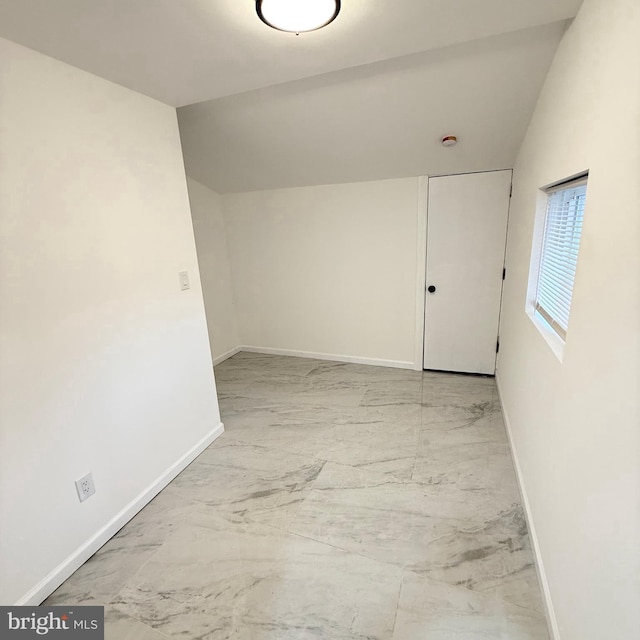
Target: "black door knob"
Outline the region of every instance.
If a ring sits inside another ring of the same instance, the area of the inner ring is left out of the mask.
[[[427,290],[428,290],[429,293],[435,293],[436,291],[436,287],[433,285],[429,285]]]

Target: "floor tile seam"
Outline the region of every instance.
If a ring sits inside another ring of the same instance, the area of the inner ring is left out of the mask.
[[[412,466],[411,471],[410,481],[412,482],[416,482],[415,477],[416,471],[416,467],[418,460],[418,451],[416,450],[414,457]]]
[[[507,491],[493,491],[488,489],[472,490],[466,490],[458,487],[454,484],[449,485],[445,485],[448,495],[424,496],[429,500],[434,498],[451,500],[457,498],[468,498],[462,502],[468,502],[473,506],[488,500],[495,500],[499,503],[494,506],[498,509],[497,514],[510,511],[514,506],[521,508],[522,506],[518,496],[513,495]],[[478,500],[475,491],[485,491]],[[430,485],[426,483],[420,483],[424,486],[431,487],[437,487],[443,485]]]
[[[300,419],[293,422],[286,423],[275,423],[264,425],[253,425],[247,426],[246,423],[242,425],[234,424],[229,425],[224,416],[222,416],[222,420],[225,425],[227,434],[232,435],[237,431],[239,432],[249,430],[253,430],[257,429],[264,430],[275,428],[307,429],[320,425],[333,428],[342,424],[337,422],[335,423],[329,421],[323,422],[319,421],[316,419]],[[237,419],[234,415],[234,421]]]
[[[273,389],[259,393],[255,392],[250,392],[241,394],[235,393],[231,396],[225,396],[224,390],[220,390],[220,400],[223,401],[232,397],[236,399],[241,398],[249,400],[265,400],[265,406],[276,406],[284,404],[294,404],[298,403],[302,406],[307,406],[319,403],[316,396],[323,394],[328,395],[331,391],[319,390],[313,394],[308,393],[305,397],[302,393],[290,390],[285,387],[274,387]],[[295,403],[291,400],[284,402],[278,399],[270,400],[267,399],[278,395],[276,394],[281,394],[288,397],[295,396]],[[333,404],[332,406],[357,406],[361,399],[358,397],[346,403]]]
[[[301,534],[297,534],[289,530],[287,524],[278,525],[271,522],[262,522],[258,520],[243,520],[241,524],[251,531],[255,528],[266,528],[282,534],[292,535],[304,538]],[[239,523],[228,520],[229,523],[234,526],[240,524]],[[225,514],[221,514],[221,517],[226,520]],[[203,525],[195,525],[198,526],[205,526]],[[320,542],[315,540],[313,541]]]
[[[525,612],[533,613],[546,619],[544,613],[533,608],[529,607],[507,600],[502,596],[494,592],[489,591],[451,582],[447,582],[443,580],[424,575],[408,567],[404,567],[404,574],[408,574],[422,581],[428,582],[436,586],[442,586],[448,588],[460,589],[492,599],[507,607],[519,609]]]
[[[351,465],[341,462],[335,462],[331,460],[327,460],[324,462],[341,467],[358,470],[378,476],[382,479],[386,479],[394,484],[417,488],[429,488],[439,485],[434,485],[423,481],[411,479],[407,480],[393,475],[374,470],[364,469],[362,467]],[[363,489],[376,488],[380,485],[375,485],[371,487],[365,486],[335,487],[327,487],[327,489],[333,489],[337,490],[344,489]],[[450,486],[462,495],[467,495],[467,491],[459,488],[454,485]],[[506,493],[498,492],[500,496],[509,494]],[[518,498],[517,502],[520,507],[522,503]],[[386,481],[383,485],[388,483]],[[316,478],[315,483],[318,478]]]
[[[363,443],[370,444],[377,444],[389,449],[401,450],[410,454],[407,457],[412,457],[417,449],[417,447],[413,433],[406,433],[414,430],[410,425],[397,427],[399,433],[394,433],[393,426],[380,428],[380,429],[370,427],[371,423],[348,423],[335,426],[338,428],[350,428],[363,429],[355,433],[341,433],[338,431],[339,436],[344,436],[341,441],[349,445],[358,446]],[[387,440],[387,442],[381,442],[381,440]]]
[[[288,454],[297,456],[301,458],[305,458],[310,461],[317,462],[322,462],[326,463],[331,461],[316,455],[312,455],[305,453],[301,453],[292,449],[286,448],[280,445],[272,444],[255,444],[247,440],[236,440],[237,444],[255,447],[258,447],[272,451],[288,453]],[[208,466],[216,466],[216,468],[221,468],[217,466],[204,463]],[[233,432],[227,432],[230,436]],[[248,467],[240,467],[239,468],[245,469]]]
[[[120,581],[111,589],[107,590],[102,598],[101,606],[111,606],[111,602],[127,584],[131,580],[146,566],[148,562],[152,560],[155,556],[166,543],[177,531],[182,525],[176,528],[176,530],[170,533],[163,541],[152,549],[149,549],[149,556],[140,566],[136,571],[126,576],[125,580]],[[187,514],[190,515],[194,512],[198,505],[194,503],[192,507]],[[101,549],[115,539],[114,535]],[[131,551],[135,548],[135,545],[128,550]],[[171,495],[176,495],[173,491]],[[72,575],[69,579],[70,581],[73,577]],[[169,487],[167,486],[163,491]],[[85,566],[85,562],[82,566]]]
[[[297,532],[287,528],[285,532],[297,537],[309,540],[351,555],[356,556],[401,572],[401,584],[404,579],[404,575],[408,573],[417,576],[419,579],[426,580],[439,585],[443,585],[449,588],[454,587],[493,597],[502,601],[503,599],[493,594],[471,589],[452,583],[448,583],[441,580],[434,580],[411,570],[409,562],[396,562],[386,559],[382,559],[374,555],[370,555],[363,551],[343,547],[325,540],[321,540],[315,537]],[[526,609],[535,613],[537,612],[533,609]],[[505,603],[511,605],[510,601]]]
[[[108,606],[112,606],[111,602],[118,594],[132,576],[128,576],[122,583],[117,585],[115,588],[108,590],[99,598],[94,598],[92,594],[88,603],[85,601],[79,601],[73,598],[66,600],[62,603],[56,603],[48,606],[101,606],[105,608]],[[91,594],[93,591],[93,585],[90,589]],[[99,582],[99,580],[94,580],[92,583]],[[72,580],[73,574],[68,580]],[[45,606],[43,601],[43,606]]]
[[[341,402],[328,404],[326,403],[319,403],[316,398],[312,398],[300,400],[283,402],[274,400],[269,402],[268,398],[274,393],[264,395],[236,394],[232,394],[226,399],[223,391],[219,390],[221,409],[224,411],[225,400],[230,399],[237,400],[241,399],[246,400],[266,400],[262,406],[255,407],[251,407],[249,411],[267,409],[265,410],[284,405],[297,409],[304,410],[313,407],[350,410],[363,408],[373,409],[385,407],[398,407],[411,406],[422,409],[424,408],[421,401],[407,401],[380,403],[371,403],[363,404],[362,400],[368,391],[364,391],[361,396],[347,403]],[[340,394],[336,397],[340,398]]]
[[[254,443],[238,439],[234,436],[233,431],[226,431],[224,435],[228,437],[223,441],[217,441],[209,445],[215,449],[219,450],[223,448],[236,445],[247,446],[264,449],[283,451],[281,447],[276,448],[275,444]],[[311,458],[308,456],[295,452],[289,452],[296,456]],[[220,464],[212,464],[204,462],[205,465],[220,468]],[[192,462],[197,462],[197,458]],[[235,468],[234,464],[231,468]],[[206,449],[203,453],[207,451]]]
[[[234,521],[227,518],[230,513],[220,512],[216,511],[214,515],[222,520],[228,527],[224,527],[240,529],[242,533],[250,533],[256,530],[264,529],[268,529],[278,533],[282,533],[296,537],[305,538],[326,546],[332,547],[344,552],[351,553],[349,550],[339,548],[321,541],[298,534],[287,529],[273,524],[250,520]],[[135,573],[128,577],[120,587],[108,597],[104,599],[103,606],[107,606],[115,608],[120,612],[148,626],[148,625],[128,612],[121,609],[122,603],[115,600],[127,586],[131,583],[153,558],[151,556]],[[208,534],[217,535],[217,529],[200,522],[190,522],[185,524],[173,533],[171,537],[184,529],[188,528],[205,531]],[[170,540],[168,539],[151,555],[155,556],[160,550]],[[161,633],[154,628],[150,627],[156,632]],[[204,503],[201,506],[209,506]]]
[[[262,426],[258,425],[244,426],[234,425],[230,426],[225,422],[227,429],[225,433],[231,439],[236,438],[243,432],[260,430],[266,433],[270,430],[287,429],[292,431],[299,430],[299,435],[303,436],[319,432],[323,429],[334,431],[345,430],[349,428],[362,428],[366,432],[360,435],[373,436],[394,436],[394,428],[400,433],[394,440],[404,447],[412,447],[417,449],[423,444],[420,440],[420,426],[407,420],[397,420],[395,426],[392,420],[360,420],[356,418],[345,417],[341,420],[301,420],[290,423],[277,423]],[[277,440],[278,435],[273,435],[273,440]],[[456,442],[450,446],[457,446]],[[269,441],[268,437],[265,442]]]
[[[243,377],[239,376],[235,379],[231,380],[220,379],[219,387],[222,392],[238,394],[245,393],[263,393],[268,390],[279,389],[286,391],[293,387],[306,391],[327,392],[333,391],[358,393],[367,391],[372,383],[367,381],[350,381],[308,378],[295,375],[281,374],[272,375],[265,374],[258,377]]]
[[[172,488],[173,480],[172,480],[148,503],[115,534],[109,541],[120,539],[124,540],[128,537],[125,535],[120,535],[137,517],[146,515],[144,513],[147,508],[153,507],[153,500],[161,496],[167,490],[172,489],[168,493],[168,495],[178,497],[174,489]],[[183,505],[185,506],[183,518],[186,518],[190,516],[197,506],[192,498],[184,498],[184,496],[179,496],[181,503],[187,503]],[[161,520],[164,525],[166,522],[165,518],[157,518]],[[142,523],[145,528],[146,528],[146,524]],[[158,509],[161,511],[164,509],[160,508]]]
[[[219,388],[222,393],[230,393],[235,395],[244,394],[251,394],[254,396],[260,396],[270,389],[278,389],[287,390],[288,386],[293,386],[298,389],[303,389],[308,390],[311,388],[305,379],[295,376],[290,376],[290,380],[276,379],[273,377],[265,376],[258,378],[239,378],[235,380],[225,380],[223,379],[219,381]],[[323,391],[320,387],[317,391]]]
[[[263,448],[273,451],[283,452],[321,462],[330,463],[355,469],[363,470],[369,472],[384,475],[392,475],[364,468],[363,465],[355,465],[336,461],[328,457],[324,457],[318,453],[302,453],[298,450],[291,448],[287,445],[283,445],[276,443],[271,444],[267,442],[263,442],[259,444],[255,444],[251,442],[250,438],[241,441],[240,436],[235,436],[231,430],[227,433],[234,438],[237,443],[243,445]],[[407,442],[406,446],[407,452],[415,446]],[[350,426],[341,424],[339,425],[327,425],[332,429],[335,427]],[[414,459],[414,463],[417,454],[413,453],[406,456]],[[404,449],[405,445],[398,443],[396,448]],[[369,464],[376,464],[382,461],[376,460]],[[214,466],[207,463],[202,463],[209,466]]]
[[[232,507],[238,504],[238,501],[228,501],[221,503],[217,503],[213,504],[209,502],[195,498],[191,498],[196,504],[195,511],[204,507],[217,510],[220,515],[224,517],[230,514],[236,514],[240,512],[234,511]],[[312,482],[312,485],[317,480],[317,476]],[[301,501],[302,502],[306,499],[306,495]],[[171,536],[173,536],[173,531]]]
[[[409,508],[403,508],[399,509],[388,509],[399,517],[411,517],[431,521],[438,524],[448,526],[459,534],[469,536],[476,536],[483,533],[487,528],[488,524],[495,522],[498,518],[480,516],[474,512],[462,513],[455,515],[439,515],[423,511],[419,511]],[[344,504],[339,505],[345,508],[359,508],[364,514],[379,512],[379,507],[375,506],[365,506],[355,503]],[[429,544],[434,544],[451,536],[452,532],[426,537],[422,540]],[[311,495],[307,495],[304,499],[309,499]],[[526,552],[524,548],[518,551]],[[316,491],[323,491],[321,488]],[[517,537],[514,534],[511,538]]]
[[[293,455],[304,457],[320,462],[329,462],[329,460],[320,457],[316,455],[311,455],[304,453],[299,452],[279,444],[277,449],[275,445],[260,445],[266,448],[275,451],[279,451]],[[249,444],[249,441],[243,441],[243,443]],[[258,446],[257,444],[252,446]]]
[[[409,507],[403,508],[388,509],[387,511],[392,511],[397,517],[412,518],[418,518],[432,520],[443,521],[447,524],[454,522],[461,522],[466,518],[460,517],[446,517],[434,515],[414,510]],[[358,509],[365,514],[378,513],[381,509],[375,505],[363,505],[354,501],[353,502],[343,503],[340,506],[351,509]],[[322,489],[317,489],[317,491],[326,491]]]
[[[308,540],[334,549],[352,556],[359,557],[377,564],[392,568],[401,571],[406,571],[406,565],[381,559],[356,550],[343,547],[325,540],[321,540],[313,536],[300,533],[287,528],[286,527],[283,531],[295,537]]]
[[[391,474],[387,474],[377,471],[363,469],[344,463],[327,460],[326,463],[350,469],[353,469],[378,476],[396,484],[406,485],[407,482],[395,476],[391,476]],[[357,486],[355,487],[327,487],[327,489],[333,489],[337,490],[344,489],[361,489],[374,488],[376,487]],[[324,489],[316,489],[320,491]],[[382,484],[388,484],[386,482]]]
[[[333,491],[345,491],[375,490],[388,485],[395,485],[400,490],[405,488],[410,489],[429,489],[439,486],[412,479],[406,479],[390,473],[385,473],[364,469],[357,467],[334,462],[329,459],[329,463],[377,475],[386,481],[371,485],[355,486],[330,486],[323,488],[315,488],[316,491],[328,492]],[[423,511],[406,509],[402,511],[406,514],[441,519],[460,521],[471,517],[467,515],[456,516],[448,516],[444,517],[430,514]],[[440,495],[422,495],[427,502],[433,499],[445,499],[449,501],[453,497],[462,497],[468,495],[464,490],[451,485],[450,490],[450,495],[438,496]],[[513,501],[509,504],[516,504],[521,507],[519,501]],[[497,497],[504,497],[509,495],[508,494],[498,494]],[[374,505],[371,509],[378,509]]]
[[[463,422],[463,424],[456,427],[452,427],[452,429],[458,429],[472,427],[482,420],[488,418],[487,413],[479,416],[452,416],[448,419],[440,419],[429,417],[428,421],[426,416],[422,414],[422,423],[430,424],[434,423],[443,424],[459,422]],[[447,410],[451,410],[452,406],[451,404],[445,405],[428,405],[422,404],[420,409],[424,412],[425,409],[442,412]],[[464,408],[454,404],[453,409],[459,409]]]
[[[370,388],[370,384],[367,384],[367,386],[360,396],[357,403],[356,403],[355,407],[359,407],[361,406],[365,396],[369,392]]]
[[[157,634],[163,638],[171,639],[172,637],[146,623],[130,613],[124,611],[119,607],[115,604],[109,603],[108,606],[116,610],[121,614],[133,620],[142,625],[153,633]],[[106,624],[106,618],[105,621]]]
[[[520,610],[524,613],[527,613],[542,618],[546,623],[547,618],[544,611],[523,605],[513,601],[505,599],[503,596],[491,591],[468,587],[461,587],[478,594],[491,597],[498,601],[505,606],[514,609]]]
[[[434,466],[451,464],[456,466],[446,468],[453,470],[461,465],[469,467],[472,471],[485,473],[489,470],[494,470],[498,468],[504,469],[508,467],[509,456],[503,451],[479,451],[485,444],[499,444],[502,448],[502,443],[455,443],[442,446],[435,444],[428,446],[419,446],[415,456],[421,463],[428,463]],[[467,457],[454,456],[450,455],[452,452],[469,454]],[[470,446],[472,451],[465,451]]]
[[[313,489],[315,485],[323,471],[328,461],[317,458],[315,460],[318,462],[323,462],[322,467],[309,484],[304,486],[302,490],[306,492],[301,501],[300,502],[299,508],[301,508],[303,504],[306,500]]]
[[[395,638],[396,628],[397,623],[400,604],[402,593],[404,586],[404,570],[400,579],[400,583],[397,594],[394,615],[393,624],[391,630],[391,639]]]
[[[369,468],[373,466],[393,462],[400,460],[406,460],[414,458],[414,456],[410,454],[406,456],[379,459],[367,462],[363,462],[358,464],[345,465],[357,470],[380,474],[397,480],[401,482],[405,483],[406,479],[402,472],[391,471],[387,472]],[[327,462],[331,462],[335,464],[340,464],[328,458]]]
[[[388,402],[370,403],[364,404],[360,403],[357,408],[374,409],[393,407],[404,407],[408,406],[415,407],[422,407],[418,402],[410,401],[400,401],[398,402]]]
[[[193,469],[204,471],[212,470],[229,472],[230,471],[243,471],[249,468],[245,466],[239,466],[236,464],[231,464],[227,463],[223,464],[216,464],[202,461],[194,460],[185,471],[193,465]],[[261,445],[251,445],[245,442],[241,441],[236,444],[241,445],[253,446],[256,447]],[[172,489],[171,492],[175,493],[178,489]],[[265,449],[270,447],[261,446],[261,448]],[[188,499],[192,500],[195,498],[190,498]]]
[[[341,467],[359,471],[379,477],[382,482],[382,486],[392,484],[399,488],[428,489],[439,486],[412,477],[416,473],[415,465],[419,457],[414,457],[414,463],[411,479],[406,479],[391,473],[386,473],[366,468],[361,465],[356,465],[335,461],[329,458],[323,458],[317,455],[301,454],[300,452],[266,445],[249,445],[280,452],[284,451],[315,463],[324,463],[322,468],[316,477],[312,480],[311,484],[305,487],[307,494],[302,501],[306,501],[311,490],[325,491],[315,486],[327,463]],[[325,490],[341,490],[345,489],[358,490],[377,489],[380,485],[376,484],[372,486],[329,487]],[[447,488],[460,497],[472,495],[471,491],[460,488],[454,484]],[[189,499],[198,504],[191,512],[201,505],[210,506],[207,502],[194,498]],[[510,495],[510,491],[493,491],[497,497],[506,497]],[[179,495],[178,490],[170,486],[166,487],[172,495]],[[521,505],[519,500],[513,500],[513,504]],[[419,515],[430,515],[420,512],[414,512]],[[457,518],[447,518],[457,520],[464,518],[461,516]],[[249,444],[241,440],[239,444]],[[217,506],[224,508],[224,503]]]
[[[496,433],[494,438],[487,434],[487,439],[480,439],[475,437],[472,439],[466,439],[463,437],[458,437],[458,434],[449,429],[441,431],[432,428],[428,429],[420,428],[418,448],[426,448],[430,446],[439,450],[452,449],[463,447],[476,448],[480,446],[499,446],[503,449],[508,448],[508,444]]]
[[[486,446],[499,447],[503,449],[508,449],[508,442],[495,439],[478,439],[459,441],[455,441],[445,442],[451,438],[450,433],[454,430],[448,429],[443,432],[440,432],[433,429],[419,431],[419,440],[417,448],[422,448],[427,446],[431,446],[440,450],[449,449],[454,449],[462,447],[471,447]],[[427,435],[428,432],[430,434],[427,440],[421,438],[420,436]],[[431,431],[444,437],[439,438],[435,435],[431,435]]]
[[[110,598],[112,597],[109,592],[106,597],[95,598],[92,594],[93,589],[91,589],[89,598],[86,600],[79,601],[74,598],[60,602],[57,601],[60,597],[54,598],[55,602],[52,604],[46,604],[57,592],[60,589],[69,581],[73,579],[73,575],[65,581],[62,585],[46,598],[42,602],[39,606],[63,606],[67,607],[74,606],[100,606],[104,607],[108,606]]]
[[[308,410],[317,407],[324,409],[329,409],[333,410],[338,409],[352,410],[360,408],[361,399],[356,398],[347,402],[323,402],[316,398],[311,397],[309,398],[297,398],[295,403],[290,401],[280,402],[274,401],[273,404],[258,408],[263,408],[276,407],[285,404],[293,407],[299,410]],[[246,399],[253,400],[264,398],[266,396],[244,396]],[[221,396],[220,401],[221,408],[224,412],[224,402],[225,398]],[[368,405],[362,405],[366,407]]]
[[[290,524],[277,525],[269,522],[262,522],[258,520],[244,520],[240,522],[235,522],[226,518],[224,513],[216,514],[232,528],[240,529],[242,533],[254,533],[265,529],[270,530],[275,533],[284,534],[298,539],[311,541],[325,547],[331,548],[344,553],[348,555],[360,557],[373,561],[377,563],[397,567],[397,565],[383,561],[377,559],[331,543],[324,540],[320,540],[312,536],[306,535],[290,529]],[[202,529],[208,532],[216,533],[216,529],[200,523],[195,522],[188,526],[195,528]],[[109,606],[115,606],[111,603],[108,603]]]
[[[148,558],[139,566],[137,570],[126,578],[106,599],[109,606],[113,606],[113,599],[118,596],[123,589],[127,586],[129,582],[133,581],[144,568],[153,560],[166,544],[189,524],[186,520],[189,516],[193,515],[199,506],[196,500],[190,499],[192,503],[192,507],[185,516],[185,519],[171,531],[163,541],[150,553]],[[169,487],[168,485],[165,489]]]
[[[401,477],[392,473],[387,473],[365,468],[369,464],[373,465],[386,461],[384,460],[375,460],[369,463],[355,464],[349,464],[337,461],[329,457],[323,457],[318,454],[302,453],[298,450],[286,446],[265,444],[257,445],[251,445],[249,438],[245,441],[241,441],[241,443],[253,446],[258,446],[275,451],[280,451],[294,455],[308,458],[315,461],[333,464],[367,472],[391,477],[406,484]],[[416,454],[406,456],[413,458],[412,468],[412,472],[415,467],[416,459]],[[315,484],[317,478],[312,482]],[[415,484],[424,484],[416,482]]]
[[[273,427],[280,428],[287,427],[295,428],[297,427],[305,429],[310,425],[321,425],[331,427],[341,426],[345,423],[339,422],[334,422],[328,418],[325,422],[316,418],[301,418],[288,423],[277,423],[260,426],[256,425],[248,427],[246,426],[229,426],[227,433],[231,433],[235,430],[241,431],[247,429],[253,429],[258,428],[265,429],[269,429]],[[227,424],[223,414],[222,419],[223,423]],[[271,414],[272,418],[278,415],[276,414]],[[232,417],[236,419],[237,415]]]
[[[301,491],[306,491],[306,495],[300,500],[300,508],[313,488],[328,461],[317,457],[312,457],[295,452],[291,452],[287,451],[287,453],[305,458],[309,461],[315,463],[323,463],[322,467],[315,477],[306,485],[302,487]],[[213,505],[214,509],[219,509],[222,514],[236,513],[230,507],[236,504],[233,500]],[[190,515],[197,510],[203,507],[212,508],[212,505],[208,502],[195,497],[188,498],[196,505],[189,513]],[[170,490],[173,495],[180,495],[178,490],[169,485],[165,488]],[[278,451],[283,451],[283,449],[278,449]],[[263,447],[270,449],[272,447]]]
[[[308,384],[315,385],[318,390],[325,390],[329,391],[328,385],[336,385],[337,389],[350,390],[354,392],[362,390],[365,392],[371,392],[390,393],[394,391],[402,394],[402,389],[396,389],[393,387],[401,387],[408,384],[406,381],[398,380],[359,380],[353,381],[321,379],[315,379]],[[417,389],[411,392],[417,394]]]

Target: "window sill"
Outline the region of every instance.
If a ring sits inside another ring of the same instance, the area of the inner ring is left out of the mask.
[[[558,360],[562,363],[564,354],[565,342],[552,328],[549,324],[540,314],[536,312],[533,306],[529,304],[527,307],[526,312],[532,322],[544,339]]]

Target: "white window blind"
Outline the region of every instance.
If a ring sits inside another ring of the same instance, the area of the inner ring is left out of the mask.
[[[535,309],[549,324],[561,338],[565,339],[568,326],[583,219],[586,196],[587,182],[586,177],[547,190],[548,198],[541,256],[538,274],[535,302]]]

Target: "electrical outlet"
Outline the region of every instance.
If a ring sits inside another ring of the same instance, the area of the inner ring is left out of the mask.
[[[75,481],[77,491],[80,502],[84,501],[95,493],[95,487],[92,475],[90,472],[81,478]]]

